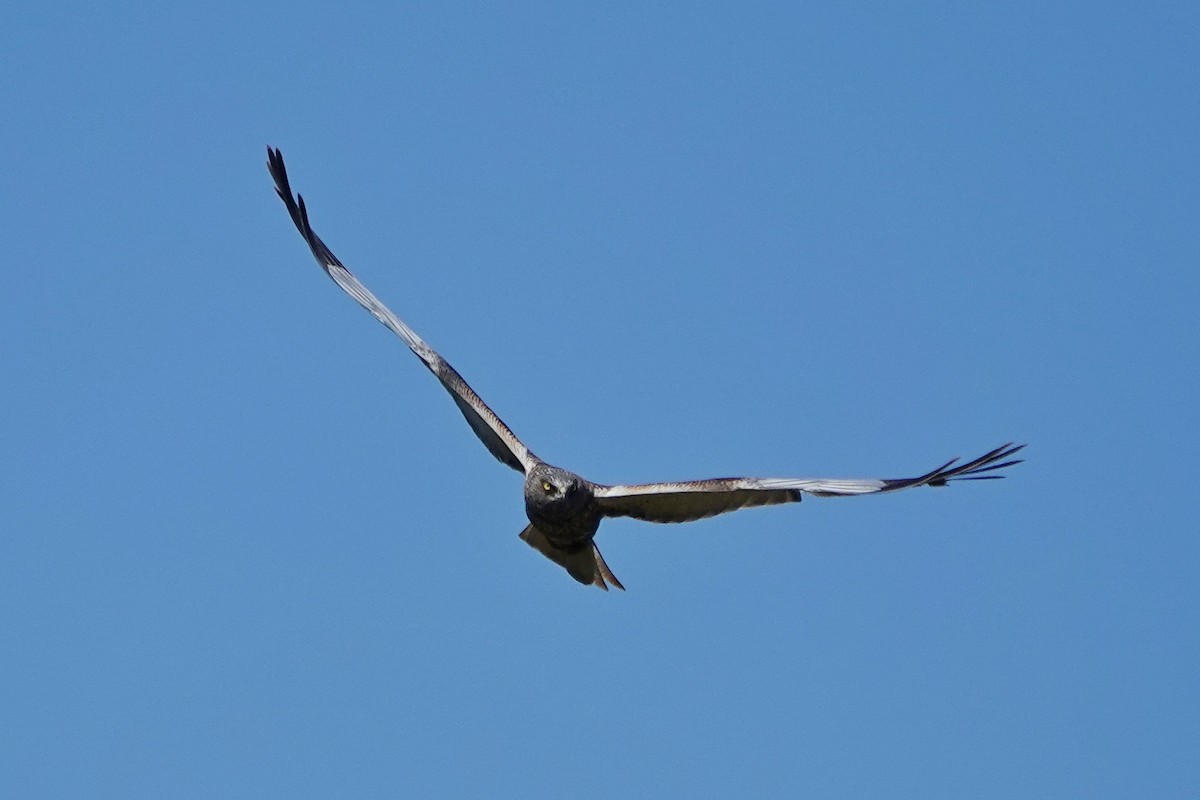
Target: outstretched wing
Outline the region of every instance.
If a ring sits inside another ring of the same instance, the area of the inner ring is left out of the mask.
[[[335,283],[382,323],[398,335],[433,373],[447,390],[477,436],[497,459],[518,471],[525,472],[538,459],[478,396],[452,366],[370,292],[338,259],[311,228],[302,196],[293,196],[280,150],[268,147],[268,167],[276,185],[277,192],[285,204],[295,225],[305,239],[318,262]]]
[[[748,507],[801,501],[803,494],[825,497],[858,495],[895,491],[920,486],[945,486],[949,481],[997,479],[1005,476],[990,473],[1020,463],[1021,459],[1009,459],[1025,446],[1009,443],[963,465],[956,458],[922,476],[900,479],[846,479],[728,478],[686,482],[607,486],[594,485],[593,490],[599,507],[606,516],[627,516],[654,522],[686,522]]]

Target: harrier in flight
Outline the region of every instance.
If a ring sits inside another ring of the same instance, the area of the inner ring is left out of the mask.
[[[1021,462],[1012,458],[1024,445],[1006,444],[964,464],[955,459],[917,477],[894,479],[786,478],[730,478],[630,485],[602,485],[548,463],[536,456],[466,383],[456,370],[378,299],[336,257],[312,229],[302,196],[293,196],[280,150],[268,148],[268,166],[278,193],[316,259],[333,281],[384,325],[397,334],[442,383],[476,435],[495,458],[523,474],[525,507],[529,523],[519,535],[525,542],[562,567],[577,581],[607,590],[609,584],[623,589],[593,541],[602,518],[626,516],[658,523],[688,522],[743,508],[800,501],[805,494],[821,497],[859,495],[895,491],[922,486],[945,486],[949,481],[1003,478],[994,472]]]

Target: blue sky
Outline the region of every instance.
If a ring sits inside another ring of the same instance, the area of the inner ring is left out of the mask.
[[[13,4],[0,11],[1,210],[9,278],[0,294],[0,795],[7,797],[1015,797],[1193,797],[1200,791],[1195,491],[1200,187],[1200,15],[1193,4],[606,4],[131,4]],[[264,164],[266,144],[281,147],[319,232],[359,277],[445,355],[536,453],[602,483],[749,475],[904,476],[1017,439],[1029,457],[1006,481],[747,511],[681,527],[609,520],[597,540],[627,593],[584,589],[516,538],[524,523],[519,476],[494,462],[417,359],[322,276],[274,195]]]

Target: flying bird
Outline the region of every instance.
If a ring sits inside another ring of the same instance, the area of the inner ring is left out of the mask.
[[[994,472],[1021,462],[1011,457],[1025,446],[1008,443],[964,464],[955,459],[917,477],[894,479],[795,478],[760,478],[746,477],[629,485],[596,484],[566,469],[547,463],[532,452],[484,402],[452,366],[366,288],[331,251],[311,227],[303,197],[293,196],[281,151],[268,147],[268,167],[278,194],[321,267],[337,285],[389,329],[398,335],[444,386],[478,438],[495,458],[524,475],[524,501],[529,523],[519,535],[521,539],[567,571],[578,582],[607,590],[609,585],[624,589],[604,560],[593,539],[603,518],[624,516],[652,522],[673,523],[692,521],[748,507],[799,502],[805,494],[821,497],[852,496],[896,491],[921,486],[944,486],[952,481],[1002,478]]]

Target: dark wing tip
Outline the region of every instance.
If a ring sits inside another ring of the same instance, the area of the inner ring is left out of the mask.
[[[291,195],[290,187],[288,181],[286,170],[281,151],[277,148],[267,146],[268,159],[267,164],[269,172],[274,180],[276,184],[277,191],[282,195],[284,194]]]
[[[1025,444],[1015,445],[1009,442],[968,463],[947,472],[940,477],[944,486],[946,481],[961,480],[996,479],[1006,477],[1002,475],[985,475],[981,474],[1007,468],[1023,462],[1023,459],[1013,459],[1009,457],[1025,448]]]
[[[1011,442],[994,449],[969,462],[955,466],[960,459],[953,459],[935,470],[915,478],[885,480],[885,491],[924,485],[939,487],[947,486],[950,481],[965,480],[1001,479],[1004,475],[985,475],[981,474],[1010,467],[1023,462],[1023,459],[1008,459],[1027,445],[1015,445]]]
[[[287,208],[297,228],[307,238],[311,229],[307,230],[306,216],[303,212],[303,203],[302,199],[297,205],[297,200],[293,195],[282,154],[279,149],[268,146],[268,160],[267,164],[269,172],[275,182],[276,192]]]
[[[324,269],[328,272],[331,266],[344,267],[332,252],[317,235],[310,224],[304,199],[299,193],[293,195],[281,151],[277,148],[268,147],[268,169],[276,185],[276,192],[284,203],[296,227],[309,245],[314,255]]]

